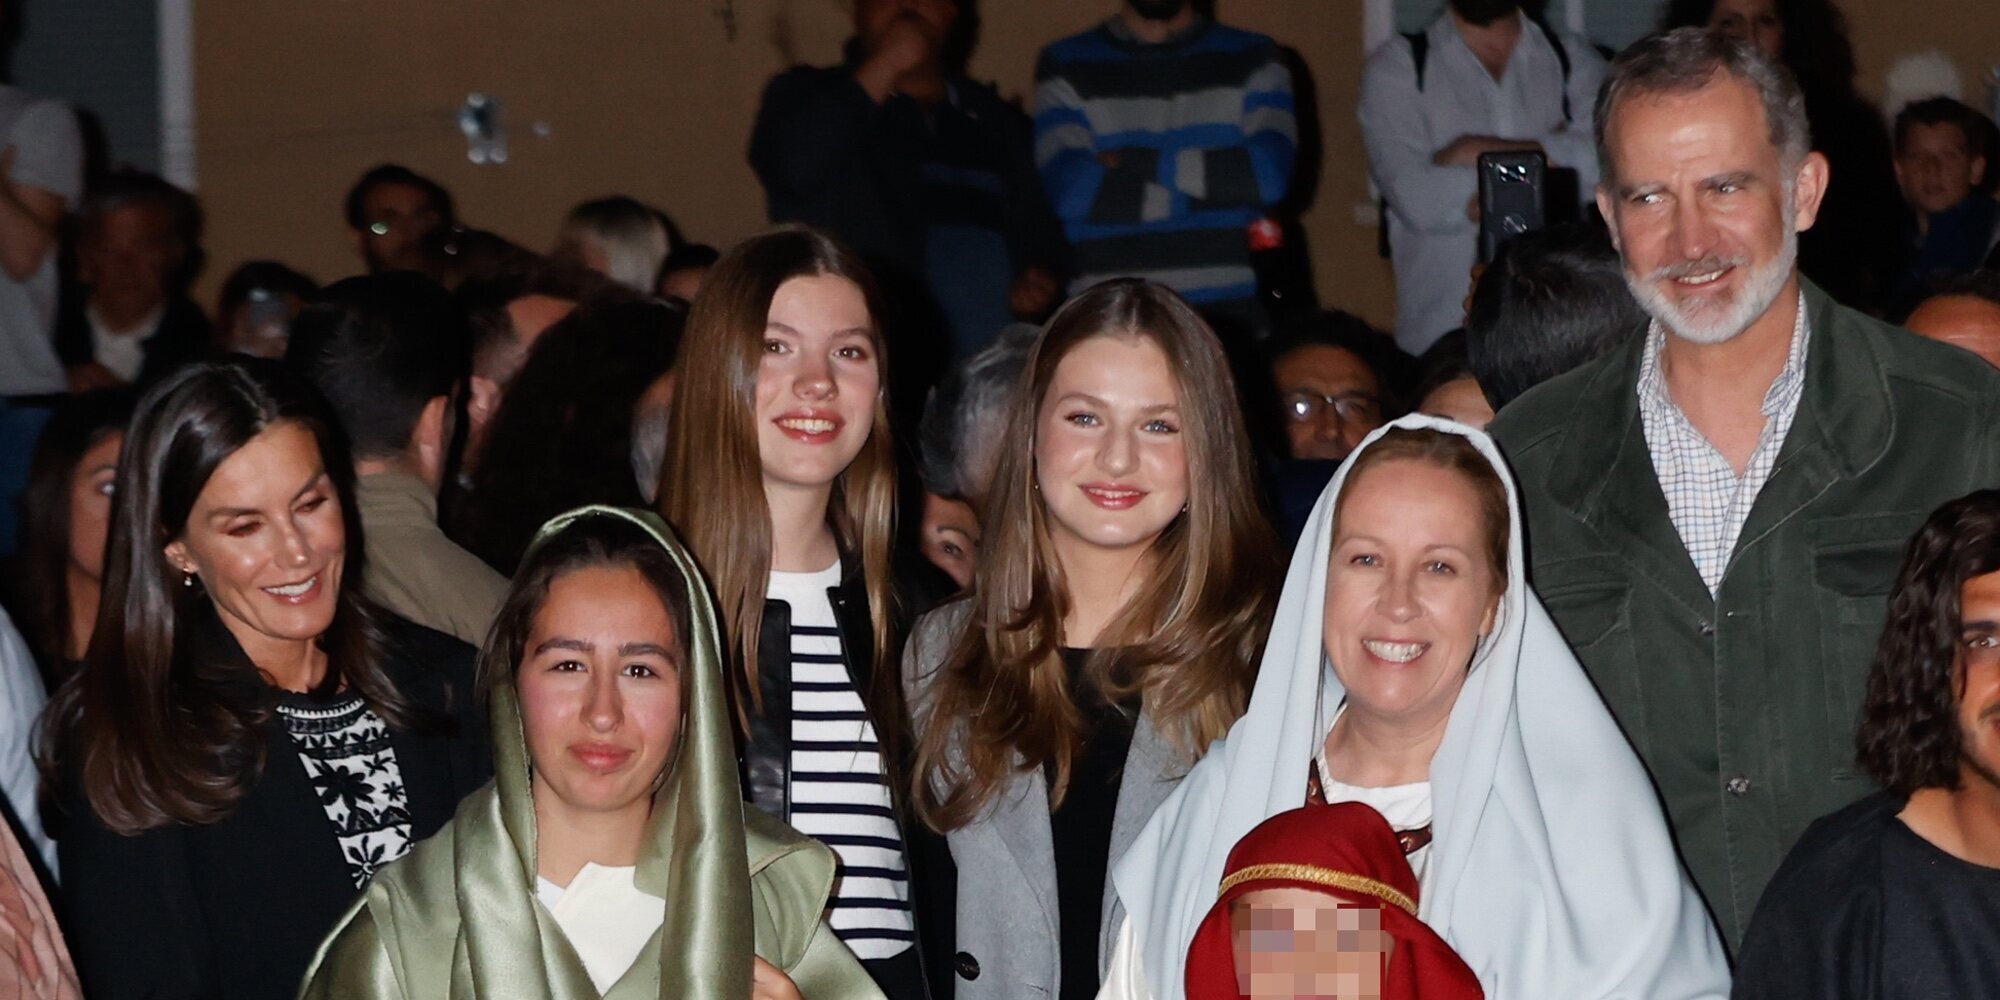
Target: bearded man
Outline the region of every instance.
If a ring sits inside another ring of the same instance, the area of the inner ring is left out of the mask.
[[[1617,242],[1629,286],[1653,320],[1645,337],[1520,396],[1491,427],[1516,467],[1527,511],[1534,585],[1659,785],[1686,862],[1729,942],[1739,941],[1757,900],[1785,853],[1813,820],[1870,792],[1873,783],[1853,762],[1853,737],[1885,606],[1907,539],[1943,501],[2000,482],[2000,375],[1963,355],[1840,306],[1796,272],[1798,233],[1812,226],[1830,177],[1826,160],[1811,149],[1800,89],[1783,68],[1741,41],[1685,28],[1637,42],[1614,62],[1594,115],[1602,172],[1596,198]]]

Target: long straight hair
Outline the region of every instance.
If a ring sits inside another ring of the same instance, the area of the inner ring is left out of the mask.
[[[144,394],[128,427],[118,469],[99,615],[83,667],[50,699],[40,757],[46,780],[57,778],[61,754],[74,754],[88,804],[109,829],[125,835],[174,824],[209,824],[225,818],[261,775],[267,749],[262,728],[274,711],[275,695],[259,673],[228,652],[222,625],[205,588],[189,586],[163,553],[166,545],[183,536],[198,496],[223,461],[270,427],[292,422],[312,433],[337,496],[346,530],[346,551],[335,616],[320,642],[329,664],[316,695],[351,689],[393,728],[414,728],[435,721],[409,703],[384,671],[387,640],[359,593],[362,565],[361,527],[353,499],[351,458],[326,405],[308,385],[276,361],[239,356],[185,367]]]
[[[904,727],[900,680],[892,640],[891,549],[895,531],[896,472],[887,401],[888,364],[874,280],[855,252],[823,234],[801,227],[785,227],[750,238],[726,253],[710,272],[690,312],[676,368],[677,380],[658,492],[659,512],[681,532],[712,584],[727,631],[725,652],[738,676],[736,712],[740,726],[761,709],[757,655],[771,565],[773,542],[755,419],[756,389],[771,303],[779,287],[793,278],[828,275],[845,278],[861,288],[871,318],[875,361],[882,388],[873,404],[873,427],[859,454],[833,484],[827,517],[845,553],[859,557],[866,585],[874,641],[873,690],[865,693],[887,759],[893,759]]]
[[[1243,713],[1273,612],[1281,568],[1271,528],[1256,498],[1249,440],[1225,355],[1211,330],[1184,300],[1162,286],[1131,279],[1098,284],[1060,309],[1036,345],[1011,402],[1009,426],[1026,430],[1029,439],[1002,452],[967,620],[938,673],[925,719],[919,723],[913,799],[926,822],[941,832],[971,823],[1017,771],[1052,767],[1051,806],[1061,805],[1081,742],[1083,720],[1059,653],[1071,592],[1050,535],[1048,510],[1037,488],[1034,455],[1040,409],[1062,360],[1080,343],[1099,336],[1145,339],[1162,349],[1178,389],[1190,487],[1187,506],[1152,544],[1149,579],[1112,620],[1087,668],[1088,681],[1114,699],[1137,691],[1153,724],[1191,763]]]
[[[89,450],[123,432],[133,408],[133,396],[123,388],[96,390],[64,400],[39,436],[30,467],[28,485],[21,499],[22,527],[19,603],[10,606],[19,616],[17,623],[38,658],[45,682],[51,690],[67,678],[72,657],[72,610],[69,599],[68,578],[72,545],[71,496],[80,461]]]

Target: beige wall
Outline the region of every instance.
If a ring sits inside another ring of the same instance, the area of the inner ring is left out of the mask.
[[[326,281],[356,266],[339,214],[340,197],[353,178],[373,163],[392,158],[438,177],[457,193],[465,219],[544,250],[564,210],[581,199],[619,191],[659,204],[695,239],[723,245],[763,225],[763,197],[743,158],[751,120],[764,80],[793,61],[832,62],[847,31],[846,0],[346,0],[318,4],[208,0],[195,6],[199,186],[211,214],[209,287],[239,261],[260,255],[285,259]],[[1219,0],[1226,20],[1271,34],[1302,54],[1313,75],[1325,153],[1315,196],[1303,220],[1322,298],[1386,325],[1394,314],[1387,266],[1374,255],[1374,226],[1356,221],[1356,206],[1367,202],[1365,171],[1354,113],[1361,56],[1359,0]],[[1969,77],[2000,57],[2000,3],[1995,0],[1848,0],[1866,83],[1875,88],[1893,57],[1936,44],[1955,56]],[[984,30],[972,71],[1018,96],[1028,87],[1039,46],[1095,22],[1114,0],[982,0]],[[513,152],[505,165],[473,166],[452,118],[459,101],[476,89],[505,101]]]

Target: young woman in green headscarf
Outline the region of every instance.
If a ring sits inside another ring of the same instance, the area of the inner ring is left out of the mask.
[[[379,876],[320,950],[302,988],[306,998],[550,997],[559,1000],[880,998],[869,977],[821,920],[836,871],[831,851],[743,803],[734,759],[715,609],[694,562],[666,524],[650,513],[591,506],[557,517],[541,529],[525,557],[481,657],[481,676],[492,705],[496,781],[465,800],[450,824]]]

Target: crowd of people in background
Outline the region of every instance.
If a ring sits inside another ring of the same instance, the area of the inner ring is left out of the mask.
[[[661,208],[618,194],[580,202],[541,253],[467,221],[437,180],[387,162],[325,200],[350,231],[356,274],[308,276],[275,259],[236,263],[203,307],[203,207],[192,193],[133,169],[86,179],[74,116],[61,104],[0,85],[0,997],[730,998],[1704,997],[1935,1000],[2000,994],[2000,127],[1952,95],[1880,110],[1856,89],[1854,53],[1833,0],[1671,0],[1656,34],[1610,53],[1513,0],[1452,0],[1424,31],[1390,37],[1363,65],[1357,113],[1399,306],[1391,332],[1319,302],[1284,243],[1302,186],[1295,55],[1184,0],[1122,0],[1096,28],[1046,46],[1025,108],[966,72],[973,35],[959,0],[858,0],[843,62],[785,70],[764,91],[745,154],[775,227],[716,248],[688,241]],[[1547,165],[1547,224],[1483,249],[1482,162],[1531,153]]]

